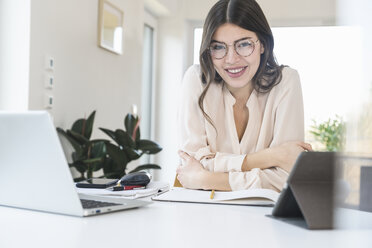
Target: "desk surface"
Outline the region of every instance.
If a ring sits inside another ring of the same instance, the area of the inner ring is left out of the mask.
[[[343,209],[338,211],[338,223],[344,229],[319,231],[311,231],[264,216],[271,213],[272,208],[239,206],[179,203],[156,202],[145,207],[92,217],[82,218],[51,214],[5,207],[0,207],[0,248],[17,247],[62,247],[66,248],[83,247],[154,247],[165,248],[224,247],[354,247],[372,247],[372,213]]]

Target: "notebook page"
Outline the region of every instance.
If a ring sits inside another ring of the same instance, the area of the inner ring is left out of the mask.
[[[263,199],[261,198],[267,199],[271,201],[271,203],[275,203],[280,194],[272,190],[266,189],[253,189],[237,191],[227,192],[216,191],[212,200],[210,197],[211,191],[197,190],[193,190],[181,188],[174,188],[170,191],[155,197],[153,197],[153,200],[168,201],[190,202],[209,203],[215,203],[232,200],[247,199],[252,198],[252,200]]]

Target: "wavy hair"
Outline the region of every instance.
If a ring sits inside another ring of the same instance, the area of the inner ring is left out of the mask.
[[[223,80],[214,67],[212,59],[209,50],[213,35],[220,26],[226,23],[230,23],[238,26],[244,29],[254,32],[257,36],[264,48],[263,54],[261,54],[260,63],[257,71],[252,80],[254,89],[259,92],[268,92],[274,86],[280,82],[282,77],[282,70],[283,66],[279,66],[273,53],[274,41],[271,29],[261,8],[255,0],[219,0],[211,9],[208,14],[204,23],[202,39],[199,58],[200,62],[202,83],[206,85],[199,98],[199,106],[204,116],[211,125],[215,127],[211,119],[204,110],[203,102],[211,83],[222,83]]]

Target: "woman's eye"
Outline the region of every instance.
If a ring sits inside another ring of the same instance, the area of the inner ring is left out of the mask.
[[[238,42],[237,46],[242,48],[245,47],[251,47],[252,45],[253,44],[249,41],[244,41],[239,43]]]
[[[225,49],[225,46],[221,44],[212,44],[211,47],[212,50],[221,50]]]

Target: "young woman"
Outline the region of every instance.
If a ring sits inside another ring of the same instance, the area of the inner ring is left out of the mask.
[[[184,188],[199,189],[236,190],[254,188],[266,188],[280,191],[299,153],[306,150],[311,150],[311,145],[304,143],[304,127],[303,102],[300,81],[297,71],[288,67],[278,65],[273,54],[274,41],[270,27],[259,5],[253,0],[220,0],[211,9],[205,21],[200,52],[200,66],[194,65],[187,70],[183,80],[179,116],[181,147],[179,153],[183,164],[177,168],[177,178]]]

